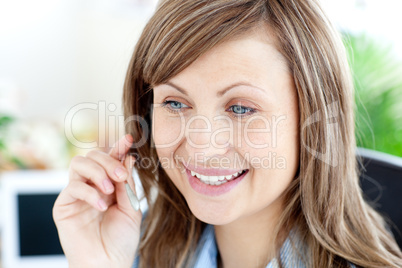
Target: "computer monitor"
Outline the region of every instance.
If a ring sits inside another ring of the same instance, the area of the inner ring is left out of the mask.
[[[42,171],[29,170],[21,171],[5,172],[0,174],[1,206],[2,221],[1,228],[1,256],[2,268],[59,268],[68,267],[67,261],[63,253],[59,240],[57,232],[52,216],[52,209],[55,201],[59,193],[68,184],[68,171],[64,170],[56,170]]]

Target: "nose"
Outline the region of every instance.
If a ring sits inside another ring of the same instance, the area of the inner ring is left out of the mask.
[[[231,124],[225,122],[231,122],[222,118],[216,117],[212,119],[204,116],[197,116],[192,118],[188,121],[185,133],[186,141],[185,147],[190,157],[191,156],[200,155],[207,159],[216,156],[221,156],[226,154],[230,148],[231,143],[230,141],[233,134],[233,128],[230,128]]]

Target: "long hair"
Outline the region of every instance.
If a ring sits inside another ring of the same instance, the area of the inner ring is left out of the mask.
[[[300,161],[298,173],[285,192],[285,208],[282,214],[275,234],[297,228],[302,241],[307,245],[305,254],[307,267],[347,267],[348,262],[365,267],[402,267],[402,254],[394,239],[386,229],[386,224],[382,217],[363,200],[358,178],[358,168],[355,154],[353,86],[345,52],[340,36],[333,28],[315,0],[240,0],[236,1],[218,0],[167,0],[161,2],[139,39],[129,66],[124,87],[123,101],[125,118],[135,115],[145,120],[131,120],[126,125],[126,132],[131,134],[135,141],[146,141],[135,150],[139,158],[153,158],[153,163],[159,162],[156,151],[152,144],[152,137],[145,137],[152,124],[151,108],[153,97],[153,86],[164,83],[182,71],[199,57],[215,46],[227,40],[243,35],[257,27],[267,27],[274,35],[277,49],[286,59],[297,90],[300,116]],[[159,164],[146,168],[137,167],[149,208],[143,223],[143,231],[139,250],[141,267],[189,267],[198,241],[205,225],[192,214],[184,198]],[[277,253],[281,245],[277,234]]]

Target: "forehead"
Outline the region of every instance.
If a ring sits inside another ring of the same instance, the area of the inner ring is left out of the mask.
[[[222,42],[211,49],[201,56],[181,72],[169,80],[173,82],[190,83],[206,83],[220,87],[219,82],[226,83],[226,80],[242,80],[247,82],[260,84],[261,87],[266,83],[267,79],[271,79],[285,74],[289,74],[286,61],[282,54],[276,49],[275,40],[267,31],[260,29],[258,30],[250,31],[250,33]]]

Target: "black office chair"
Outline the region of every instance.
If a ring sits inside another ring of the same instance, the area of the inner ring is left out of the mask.
[[[400,248],[402,249],[402,158],[379,152],[367,149],[358,148],[357,157],[362,160],[360,180],[361,186],[364,193],[365,199],[375,206],[373,207],[387,218],[391,220],[391,230]]]

